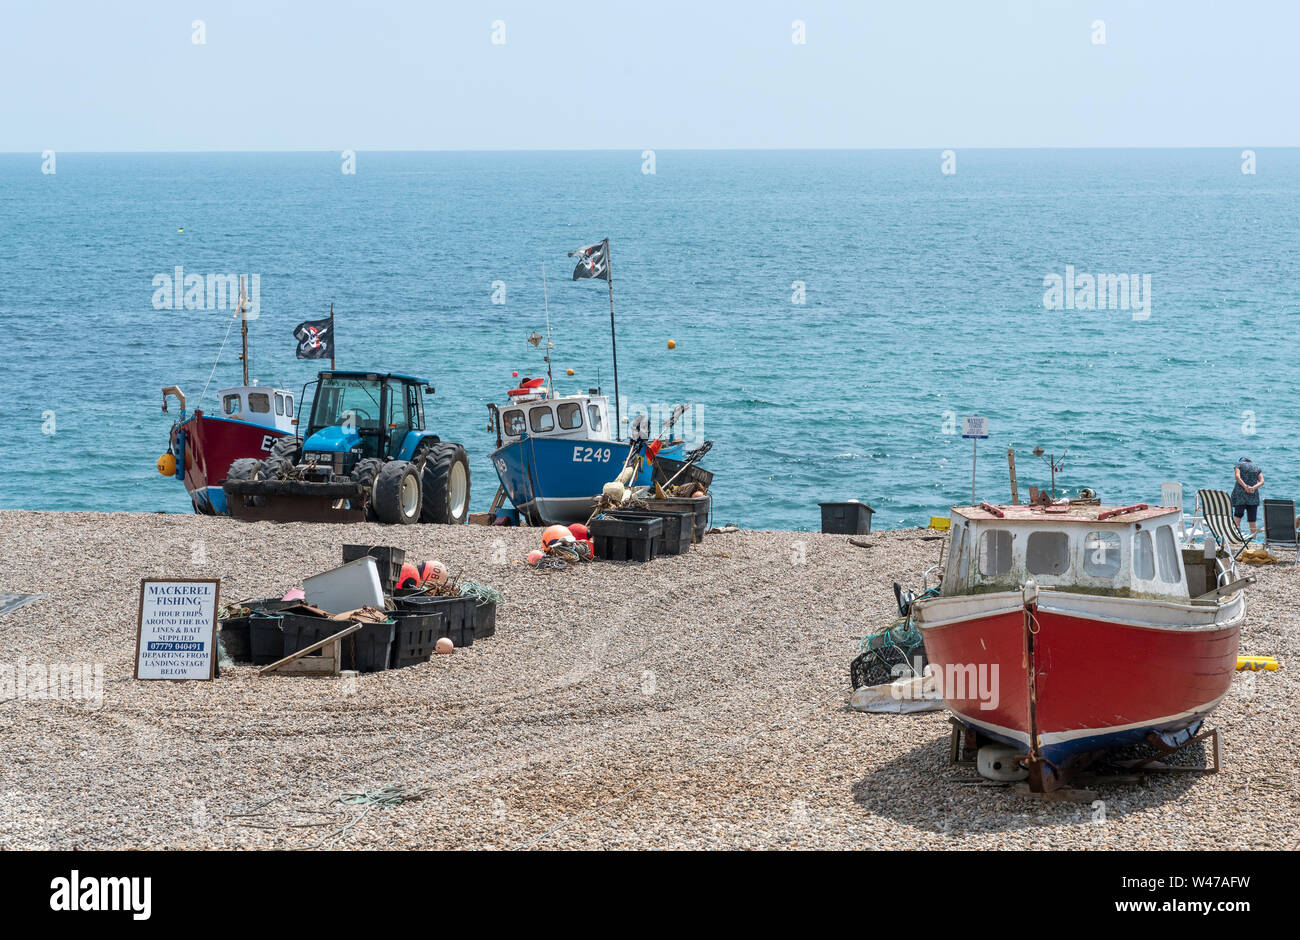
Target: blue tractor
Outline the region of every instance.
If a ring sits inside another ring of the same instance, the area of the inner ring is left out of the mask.
[[[435,391],[426,380],[401,374],[334,370],[319,373],[304,434],[276,440],[266,459],[243,458],[232,463],[223,487],[232,517],[253,520],[294,521],[375,521],[393,524],[430,523],[461,524],[469,521],[470,471],[465,449],[426,430],[424,394]]]

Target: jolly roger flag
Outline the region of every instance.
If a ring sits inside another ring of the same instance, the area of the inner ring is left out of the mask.
[[[293,335],[298,342],[296,357],[300,359],[332,359],[334,354],[333,317],[328,317],[320,320],[305,321],[294,328]]]
[[[582,247],[569,253],[570,258],[577,256],[579,260],[573,274],[573,280],[588,278],[593,278],[609,280],[609,247],[608,238],[599,243]]]

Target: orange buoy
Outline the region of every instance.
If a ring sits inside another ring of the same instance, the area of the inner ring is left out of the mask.
[[[543,548],[550,548],[553,543],[561,539],[574,539],[573,533],[568,527],[561,525],[551,525],[544,530],[541,541]]]
[[[575,374],[573,369],[571,368],[570,368],[566,370],[566,374],[569,376],[573,376]]]
[[[404,562],[401,567],[397,581],[396,587],[400,589],[405,588],[414,588],[419,586],[421,581],[420,573],[413,563],[409,562]]]
[[[571,535],[578,541],[584,541],[588,539],[588,530],[585,524],[579,523],[568,526]]]
[[[531,566],[535,567],[546,556],[544,552],[540,550],[534,549],[527,554],[527,563]]]
[[[669,339],[667,342],[667,348],[670,350],[675,349],[676,345],[675,340]]]
[[[438,639],[435,645],[436,654],[451,654],[454,650],[454,645],[451,639],[447,637],[443,637]]]
[[[448,577],[448,571],[445,565],[439,561],[424,561],[421,566],[419,572],[421,584],[441,584],[446,582]]]

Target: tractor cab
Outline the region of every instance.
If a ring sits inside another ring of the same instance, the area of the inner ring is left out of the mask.
[[[434,391],[425,379],[399,374],[330,371],[320,373],[304,435],[303,459],[344,454],[342,473],[350,472],[351,464],[362,458],[408,459],[425,428],[423,393]]]

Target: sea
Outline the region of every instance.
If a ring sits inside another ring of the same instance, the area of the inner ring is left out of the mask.
[[[523,377],[544,373],[543,351],[526,338],[549,331],[556,388],[614,390],[609,293],[604,281],[573,280],[572,249],[610,239],[619,388],[628,412],[660,418],[676,403],[692,404],[691,442],[710,440],[716,524],[816,531],[820,502],[858,499],[872,506],[874,528],[914,527],[971,500],[1009,501],[1008,451],[1014,451],[1019,488],[1050,487],[1054,455],[1058,495],[1093,488],[1106,503],[1159,502],[1162,481],[1180,481],[1189,509],[1196,488],[1231,489],[1233,464],[1245,455],[1264,468],[1263,496],[1300,500],[1299,300],[1300,149],[1228,149],[549,152],[32,153],[0,155],[0,313],[8,378],[0,395],[0,508],[190,513],[183,485],[156,472],[174,415],[161,412],[163,386],[180,385],[193,407],[215,408],[217,389],[240,383],[239,328],[228,300],[160,297],[160,275],[256,275],[259,307],[248,328],[250,374],[261,383],[300,390],[326,363],[295,358],[294,326],[335,312],[338,367],[414,373],[436,386],[426,417],[442,438],[464,443],[472,462],[472,509],[485,511],[496,488],[487,408]],[[987,439],[963,438],[964,417],[987,418]]]

